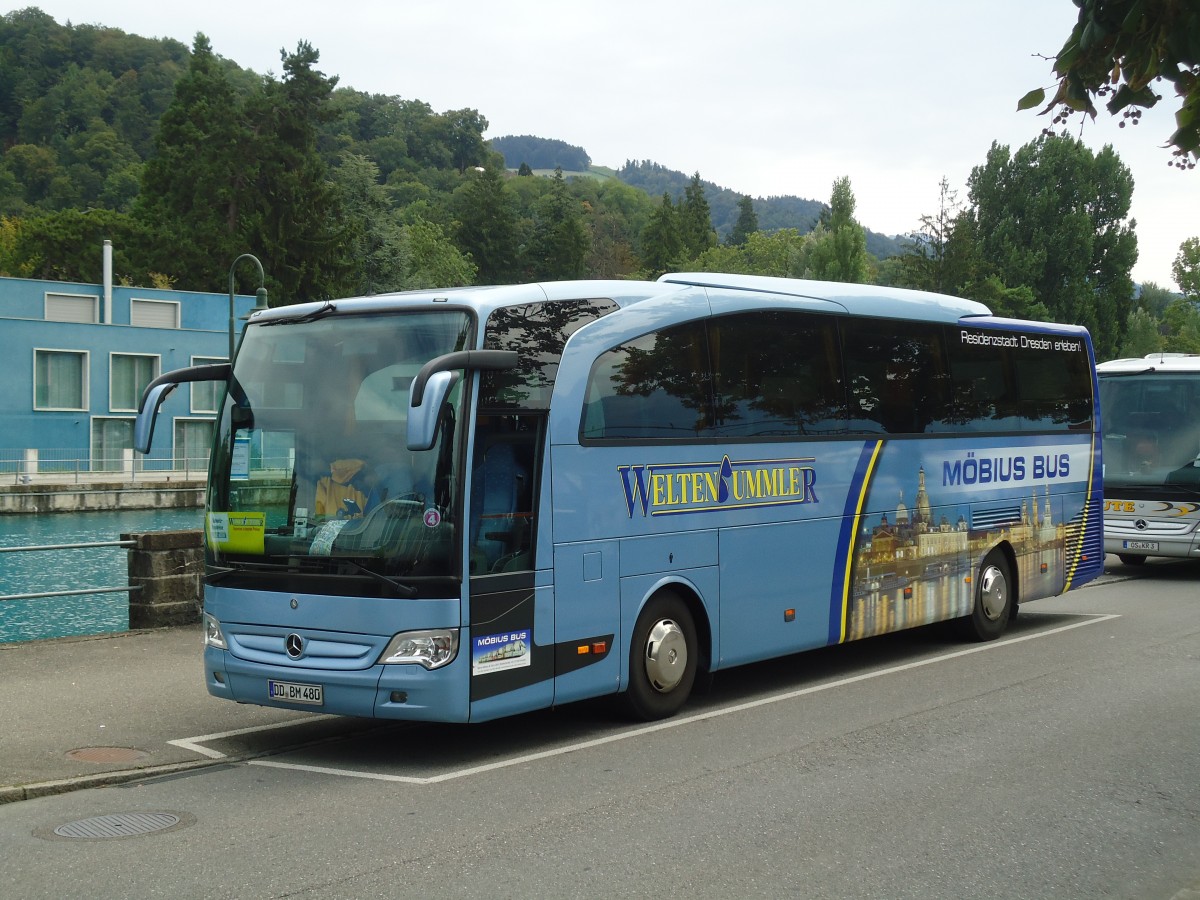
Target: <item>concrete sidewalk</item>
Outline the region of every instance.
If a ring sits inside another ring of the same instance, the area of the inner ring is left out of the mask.
[[[212,759],[193,750],[171,745],[170,741],[312,717],[306,713],[231,703],[208,696],[202,677],[202,631],[200,625],[97,636],[0,644],[0,803],[224,762],[239,758],[235,748],[225,759]]]

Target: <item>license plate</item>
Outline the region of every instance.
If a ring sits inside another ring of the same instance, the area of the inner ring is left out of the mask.
[[[323,706],[323,686],[321,685],[287,682],[268,680],[268,693],[271,700],[293,703]]]
[[[1122,543],[1123,549],[1143,551],[1159,551],[1159,543],[1150,541],[1124,540]]]

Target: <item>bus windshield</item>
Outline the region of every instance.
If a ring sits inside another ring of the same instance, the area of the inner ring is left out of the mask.
[[[408,451],[406,433],[410,382],[426,361],[467,347],[474,320],[464,310],[444,310],[269,321],[246,329],[218,426],[209,485],[207,528],[208,563],[219,572],[349,576],[373,584],[385,595],[411,596],[404,579],[454,574],[456,521],[462,391],[461,381],[453,387],[441,411],[437,440],[431,450]],[[318,580],[304,582],[305,590],[322,591]],[[330,582],[328,592],[345,592],[347,585]]]
[[[1200,372],[1164,372],[1148,367],[1146,371],[1127,374],[1119,372],[1100,373],[1100,398],[1102,407],[1104,477],[1107,488],[1156,490],[1161,488],[1182,489],[1192,492],[1200,491]]]

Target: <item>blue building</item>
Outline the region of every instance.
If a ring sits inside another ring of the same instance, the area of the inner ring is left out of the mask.
[[[228,357],[230,306],[229,295],[104,284],[87,284],[0,277],[0,356],[7,374],[0,392],[0,471],[34,475],[51,471],[122,472],[134,467],[204,469],[220,392],[212,382],[179,389],[165,402],[156,432],[153,460],[134,460],[131,454],[133,423],[141,394],[147,382],[163,372],[186,366],[225,361]],[[244,317],[256,305],[254,296],[234,297],[234,329],[240,333]]]

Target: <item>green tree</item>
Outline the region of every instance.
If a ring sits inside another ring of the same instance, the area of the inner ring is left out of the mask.
[[[634,249],[638,236],[644,228],[653,209],[653,200],[643,192],[615,179],[601,180],[580,178],[570,182],[571,189],[582,205],[585,224],[590,234],[589,249],[585,264],[585,272],[588,277],[601,278],[620,278],[629,276],[638,269],[640,263]]]
[[[282,80],[269,79],[249,105],[249,117],[257,127],[257,145],[253,218],[248,222],[247,245],[260,248],[262,262],[279,286],[279,303],[294,303],[352,292],[356,282],[355,261],[350,255],[352,228],[340,204],[340,194],[331,179],[318,147],[319,128],[336,114],[329,101],[338,78],[328,77],[315,68],[320,52],[302,40],[294,53],[280,51],[284,73]]]
[[[696,257],[711,247],[716,246],[717,240],[711,219],[711,211],[697,171],[685,189],[684,196],[678,207],[679,228],[684,252],[691,257]]]
[[[1166,333],[1163,340],[1163,349],[1169,352],[1200,354],[1200,307],[1197,303],[1187,299],[1181,298],[1171,303],[1164,312],[1163,321]]]
[[[436,118],[443,135],[443,140],[449,149],[453,166],[462,174],[469,167],[485,165],[489,160],[490,152],[482,136],[488,127],[488,120],[474,109],[461,109],[447,112]]]
[[[1191,237],[1182,242],[1173,264],[1172,273],[1179,288],[1189,299],[1200,300],[1200,237]]]
[[[405,282],[405,289],[427,289],[470,285],[475,282],[477,271],[475,266],[454,244],[437,224],[416,218],[405,225],[403,229],[407,249],[406,258],[408,265]]]
[[[353,294],[372,294],[406,289],[410,264],[409,247],[400,224],[396,219],[386,192],[378,182],[379,170],[372,160],[346,151],[339,166],[331,173],[340,193],[340,204],[345,213],[347,224],[343,237],[343,247],[350,258],[357,261],[358,284],[352,287]]]
[[[810,235],[801,235],[797,229],[781,229],[770,234],[759,231],[751,232],[741,246],[726,245],[710,248],[688,266],[700,271],[725,272],[781,277],[803,277],[805,249],[810,239]]]
[[[575,279],[583,277],[585,258],[589,249],[589,235],[584,225],[581,204],[569,193],[561,168],[556,168],[549,191],[539,203],[526,252],[527,267],[535,280]]]
[[[737,247],[744,246],[750,235],[757,231],[759,226],[752,199],[747,195],[743,195],[738,201],[738,217],[729,235],[728,244]]]
[[[16,231],[9,263],[25,277],[91,283],[98,283],[102,276],[102,248],[104,240],[112,240],[114,273],[118,280],[143,281],[148,275],[143,249],[146,237],[140,222],[133,216],[115,211],[98,209],[90,211],[68,210],[49,212],[23,219]]]
[[[1135,302],[1136,308],[1146,310],[1154,320],[1159,321],[1170,303],[1177,299],[1177,295],[1153,282],[1148,282],[1141,283],[1141,291]]]
[[[1055,320],[1084,325],[1091,331],[1099,355],[1112,355],[1122,343],[1134,292],[1130,272],[1138,254],[1133,222],[1126,220],[1133,188],[1132,177],[1110,146],[1094,155],[1080,140],[1064,136],[1043,136],[1010,155],[1009,148],[993,143],[984,165],[974,168],[969,179],[970,217],[981,262],[978,278],[993,275],[1009,287],[1028,286]]]
[[[966,230],[955,239],[955,229],[962,207],[957,198],[957,192],[950,188],[948,181],[944,176],[939,183],[938,209],[935,213],[922,215],[920,219],[921,227],[919,231],[909,236],[906,249],[900,258],[903,286],[942,293],[958,293],[970,278],[962,262],[965,249]]]
[[[983,303],[991,309],[994,315],[1038,321],[1051,321],[1053,317],[1045,305],[1037,300],[1032,289],[1026,285],[1011,287],[1005,284],[996,275],[989,275],[975,284],[970,294],[971,298]]]
[[[257,135],[247,119],[245,105],[235,91],[205,34],[196,34],[187,74],[176,84],[174,100],[161,117],[155,141],[155,154],[146,165],[135,213],[159,239],[151,250],[156,270],[175,276],[181,289],[220,290],[227,281],[228,267],[240,253],[263,249],[246,243],[251,230],[244,218],[252,205],[258,166]]]
[[[1173,148],[1177,167],[1193,168],[1200,155],[1200,4],[1184,0],[1073,0],[1080,11],[1075,26],[1054,59],[1053,70],[1058,79],[1057,88],[1042,114],[1058,109],[1054,124],[1067,120],[1073,112],[1083,112],[1095,119],[1097,112],[1093,99],[1105,98],[1108,112],[1136,124],[1142,108],[1151,108],[1162,99],[1152,85],[1161,79],[1171,83],[1179,100],[1175,131],[1166,141]],[[1046,89],[1037,87],[1018,102],[1018,109],[1028,109],[1045,103]]]
[[[456,244],[472,261],[477,268],[479,282],[483,284],[502,284],[516,282],[519,270],[519,244],[513,199],[504,182],[502,170],[493,164],[468,173],[464,185],[454,193],[453,207],[458,224],[455,235]]]
[[[675,262],[680,256],[684,248],[678,213],[669,193],[664,192],[659,207],[653,212],[640,237],[642,262],[652,277],[656,277],[671,269]]]
[[[807,247],[805,277],[831,281],[857,283],[867,281],[870,271],[869,256],[866,252],[866,232],[854,217],[856,202],[848,176],[834,181],[827,222],[818,224]]]
[[[1124,340],[1119,351],[1119,356],[1125,358],[1139,358],[1163,349],[1159,321],[1145,308],[1137,308],[1130,313]]]

